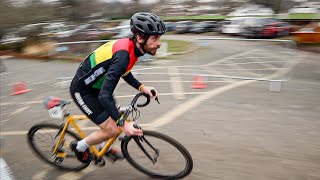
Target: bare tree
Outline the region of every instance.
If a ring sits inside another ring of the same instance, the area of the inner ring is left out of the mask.
[[[294,5],[294,4],[295,3],[290,0],[271,0],[273,1],[267,0],[251,0],[251,2],[258,4],[259,4],[263,5],[272,9],[277,13],[281,12],[285,12],[289,9]]]

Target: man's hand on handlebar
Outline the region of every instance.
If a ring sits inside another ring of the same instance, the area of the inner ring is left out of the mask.
[[[158,94],[155,88],[154,87],[144,86],[143,86],[141,90],[141,92],[148,94],[150,97],[151,98],[158,97]]]
[[[141,136],[143,135],[143,131],[140,129],[134,127],[134,122],[132,121],[129,122],[125,121],[123,126],[120,126],[121,129],[126,135],[131,136]]]

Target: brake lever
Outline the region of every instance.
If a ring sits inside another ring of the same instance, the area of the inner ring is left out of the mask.
[[[151,92],[154,97],[156,95],[156,91],[153,89],[152,88]],[[155,98],[155,99],[158,103],[159,105],[160,103],[158,97]]]
[[[160,103],[158,97],[155,98],[155,99],[158,103],[159,105]]]

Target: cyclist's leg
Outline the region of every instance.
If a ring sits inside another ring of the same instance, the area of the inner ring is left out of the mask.
[[[89,146],[99,144],[113,136],[117,135],[118,131],[118,127],[116,125],[115,121],[109,118],[109,114],[105,111],[103,107],[99,102],[98,95],[100,91],[93,91],[89,93],[82,93],[75,90],[71,85],[70,91],[72,97],[83,113],[87,115],[94,123],[100,127],[100,130],[95,131],[85,138],[74,145],[76,150],[80,152],[86,152]],[[122,159],[120,158],[124,157],[115,151],[111,151],[117,154],[117,159]]]
[[[100,128],[100,130],[98,130],[92,133],[88,136],[86,137],[86,141],[89,146],[94,145],[100,143],[101,143],[106,140],[113,136],[117,135],[118,131],[118,128],[115,122],[115,121],[108,117],[108,118],[104,120],[104,122],[97,124]]]
[[[90,119],[93,122],[100,127],[100,130],[94,132],[85,138],[86,143],[88,146],[95,145],[102,142],[111,137],[117,134],[118,130],[118,128],[116,125],[115,121],[111,120],[111,118],[109,118],[109,114],[104,110],[104,108],[99,102],[98,96],[99,92],[97,91],[91,91],[88,93],[84,93],[72,90],[71,91],[71,95],[77,104],[84,114],[86,114]],[[79,148],[82,149],[83,151],[83,148]]]

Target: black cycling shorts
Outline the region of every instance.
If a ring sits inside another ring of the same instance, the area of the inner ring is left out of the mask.
[[[92,89],[84,91],[81,91],[77,86],[75,82],[76,80],[74,79],[71,84],[70,88],[70,92],[73,99],[78,106],[84,114],[88,116],[94,123],[98,125],[102,123],[108,119],[110,115],[106,112],[104,108],[100,103],[98,98],[99,94],[99,90]]]

